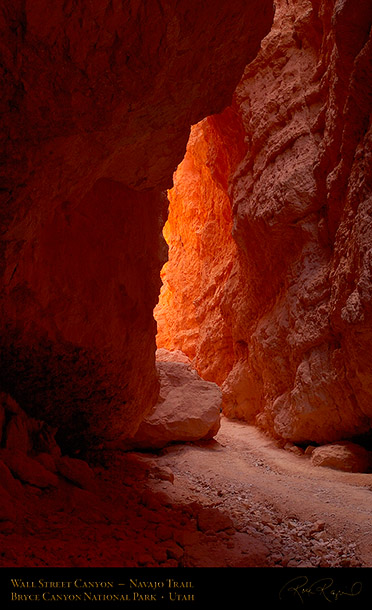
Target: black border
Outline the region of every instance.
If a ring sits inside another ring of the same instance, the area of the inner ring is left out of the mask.
[[[195,609],[226,608],[248,609],[265,608],[267,603],[273,608],[295,608],[299,609],[318,608],[369,608],[372,601],[372,581],[370,568],[318,568],[308,569],[286,568],[94,568],[10,568],[1,569],[1,607],[14,610],[22,608],[31,610],[52,608],[69,610],[74,608],[97,609],[135,608],[139,610],[177,608]],[[46,582],[71,582],[69,592],[75,601],[56,601],[53,596],[58,593],[66,593],[67,589],[49,587]],[[13,592],[44,595],[44,601],[12,600]],[[115,585],[109,589],[101,587],[93,589],[80,586],[81,582],[109,582]],[[12,579],[19,579],[29,583],[29,588],[15,588],[12,584]],[[129,597],[124,601],[105,599],[105,595],[123,595],[125,590]],[[102,598],[94,601],[79,599],[85,591]],[[141,588],[131,586],[130,579],[153,584],[149,586],[143,584]],[[180,589],[168,584],[168,580],[179,583]],[[164,582],[163,588],[153,583]],[[134,590],[138,598],[132,600]],[[79,587],[74,586],[77,579]],[[43,586],[38,585],[40,578]],[[173,594],[170,600],[169,591]]]

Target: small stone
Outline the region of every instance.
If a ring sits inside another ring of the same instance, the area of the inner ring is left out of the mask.
[[[205,508],[198,513],[197,518],[198,528],[202,531],[206,532],[211,530],[217,532],[233,528],[233,523],[229,516],[222,513],[217,509],[209,508]]]
[[[183,549],[175,542],[174,541],[170,541],[167,545],[167,553],[169,558],[179,560],[183,557],[184,553]]]
[[[167,526],[162,525],[157,528],[156,533],[157,537],[161,540],[167,540],[172,538],[174,530],[171,528]]]
[[[139,565],[148,565],[153,563],[153,557],[148,554],[144,554],[137,558],[137,560]]]
[[[311,561],[310,561],[302,560],[304,561],[300,561],[297,565],[298,568],[309,568],[313,567]]]
[[[325,522],[321,521],[316,521],[312,526],[310,530],[311,533],[315,532],[319,532],[325,529]]]
[[[323,531],[321,532],[317,532],[313,534],[313,538],[317,538],[315,539],[320,540],[325,542],[328,538],[327,533]]]
[[[293,445],[287,448],[285,447],[286,450],[294,454],[294,455],[303,456],[304,454],[304,450],[296,445]]]
[[[172,471],[169,467],[163,466],[164,467],[155,466],[151,471],[150,475],[152,479],[153,478],[165,481],[170,481],[172,484],[174,481],[174,475]]]
[[[199,541],[199,532],[194,530],[193,531],[187,530],[183,530],[181,531],[176,531],[174,534],[174,539],[183,547],[188,546],[192,546],[196,545]]]
[[[166,548],[162,546],[155,546],[152,552],[155,560],[160,563],[162,563],[167,562],[168,558],[168,556]]]

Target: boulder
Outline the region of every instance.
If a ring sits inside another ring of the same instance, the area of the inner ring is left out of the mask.
[[[348,472],[367,472],[371,470],[372,464],[372,452],[368,451],[359,445],[346,441],[330,444],[318,447],[314,449],[311,455],[311,461],[314,466],[322,466]]]
[[[222,400],[221,390],[215,383],[203,381],[189,365],[179,362],[157,362],[161,387],[159,401],[151,412],[143,421],[133,438],[128,440],[125,445],[128,448],[144,449],[148,448],[159,449],[172,442],[193,441],[212,438],[218,431],[220,426],[220,408]]]

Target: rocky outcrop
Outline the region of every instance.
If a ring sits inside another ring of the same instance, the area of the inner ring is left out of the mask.
[[[172,172],[183,155],[191,124],[227,106],[246,63],[256,55],[261,40],[271,27],[272,1],[201,2],[186,0],[175,3],[151,1],[145,3],[93,0],[89,2],[16,1],[2,8],[0,16],[2,63],[2,162],[0,227],[2,232],[0,315],[1,386],[28,412],[58,427],[58,441],[71,451],[96,438],[116,442],[135,431],[144,415],[157,400],[158,388],[155,366],[155,327],[152,314],[160,288],[159,271],[167,256],[161,233],[167,203],[162,191],[171,184]]]
[[[141,411],[136,402],[144,408],[157,397],[158,383],[154,366],[154,323],[151,308],[156,302],[159,286],[157,275],[165,255],[154,228],[161,227],[161,210],[167,200],[148,192],[144,193],[131,191],[118,182],[100,179],[78,204],[66,201],[59,211],[46,212],[41,226],[35,231],[26,229],[20,251],[14,252],[15,241],[8,246],[6,275],[13,271],[5,284],[0,304],[3,328],[0,343],[2,359],[1,384],[22,406],[28,413],[59,428],[58,441],[71,452],[84,447],[88,438],[116,439],[141,420]]]
[[[237,173],[232,177],[231,196],[234,213],[234,236],[239,246],[239,287],[234,278],[226,292],[226,305],[238,294],[244,303],[231,320],[234,336],[246,344],[246,354],[238,360],[225,384],[228,412],[251,418],[260,412],[256,421],[275,435],[297,442],[311,440],[320,443],[353,435],[370,429],[370,417],[367,396],[371,397],[371,387],[366,374],[365,350],[360,345],[361,329],[369,326],[368,309],[361,315],[367,298],[366,260],[370,242],[366,210],[370,189],[366,162],[372,99],[364,84],[370,79],[372,6],[363,1],[356,12],[353,2],[278,2],[276,22],[257,59],[248,67],[235,97],[249,141],[248,152]],[[359,259],[351,274],[345,267],[345,237],[353,254],[347,260]],[[235,381],[239,392],[243,380],[247,389],[248,405],[236,400]]]
[[[157,404],[141,423],[134,437],[126,440],[123,445],[126,449],[157,449],[165,447],[169,443],[212,439],[216,435],[220,427],[220,411],[222,396],[220,388],[214,383],[202,380],[191,366],[183,362],[159,360],[157,364],[160,382],[160,394]]]
[[[182,336],[191,328],[194,356],[202,345],[202,308],[216,305],[215,326],[209,330],[211,344],[221,345],[220,332],[230,349],[215,349],[210,378],[223,382],[224,414],[254,422],[277,437],[299,443],[322,443],[366,432],[371,426],[372,385],[369,370],[369,348],[371,341],[371,291],[370,266],[371,238],[371,90],[371,3],[365,0],[357,6],[350,0],[328,2],[321,0],[277,0],[275,22],[256,59],[247,66],[229,111],[212,118],[214,131],[208,142],[205,158],[223,159],[230,144],[229,136],[221,136],[229,112],[234,124],[243,126],[238,155],[226,170],[223,189],[230,201],[232,212],[232,231],[237,250],[227,248],[223,266],[227,273],[216,286],[212,284],[221,267],[220,259],[210,260],[203,249],[203,239],[194,236],[194,251],[208,261],[208,272],[187,298],[197,324],[188,315]],[[214,192],[203,175],[211,171],[207,163],[198,176],[199,203],[209,212]],[[182,277],[171,271],[171,260],[165,273],[165,290],[170,287],[172,300]],[[189,249],[179,231],[168,238],[171,253]],[[198,212],[198,236],[209,228],[209,218],[203,225],[203,212]],[[173,323],[173,312],[169,317],[169,330],[175,328],[175,346],[179,346],[180,333]],[[181,189],[178,172],[170,206]],[[208,374],[200,358],[195,358],[199,372]],[[217,219],[211,225],[217,241]],[[190,201],[184,197],[185,210]]]

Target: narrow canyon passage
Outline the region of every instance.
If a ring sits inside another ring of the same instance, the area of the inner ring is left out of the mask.
[[[16,0],[0,10],[0,21],[6,33],[2,46],[4,87],[0,199],[0,358],[0,566],[5,567],[290,567],[372,567],[371,531],[372,455],[372,88],[372,4],[370,0],[145,0],[77,0],[62,2]]]

